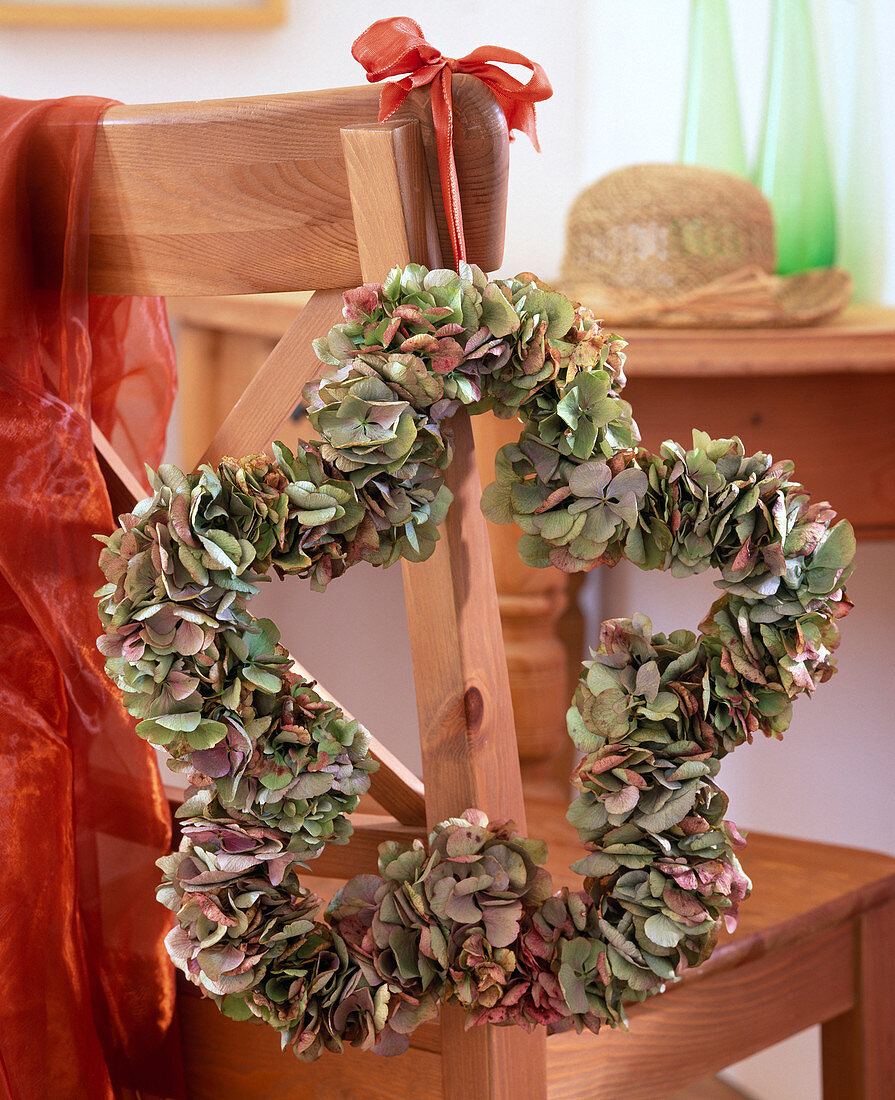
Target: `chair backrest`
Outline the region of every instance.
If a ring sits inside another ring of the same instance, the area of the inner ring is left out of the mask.
[[[412,94],[393,121],[377,126],[378,89],[365,87],[303,95],[131,108],[112,108],[105,117],[97,147],[91,203],[90,285],[93,292],[186,295],[312,289],[317,290],[251,383],[203,456],[207,462],[262,451],[297,401],[303,385],[319,371],[310,342],[341,318],[341,290],[364,281],[380,281],[391,266],[416,261],[437,267],[449,249],[427,93]],[[481,491],[469,419],[463,411],[454,417],[455,457],[446,478],[455,498],[435,554],[425,563],[405,567],[404,580],[417,694],[426,797],[418,780],[378,742],[373,749],[381,765],[371,793],[396,819],[396,830],[433,824],[475,805],[494,818],[513,818],[524,832],[525,817],[510,695],[487,532],[479,506]],[[469,259],[492,271],[502,258],[508,138],[503,117],[490,92],[468,76],[454,82],[455,150]],[[503,1098],[546,1095],[543,1037],[511,1029],[477,1028],[467,1032],[459,1008],[442,1011],[443,1080],[445,1097]],[[390,834],[379,826],[340,851],[336,863],[320,861],[322,873],[367,871],[374,842]],[[99,434],[95,439],[116,500],[143,493]]]
[[[380,89],[365,87],[230,100],[110,108],[97,141],[91,201],[91,290],[100,293],[196,295],[346,288],[361,282],[361,269],[340,130],[376,123]],[[454,77],[455,126],[454,141],[469,258],[487,271],[498,267],[502,259],[508,161],[506,123],[493,95],[469,75]],[[393,118],[395,122],[419,121],[427,175],[437,189],[439,176],[428,93],[411,94]],[[450,254],[448,230],[440,200],[433,205],[445,256]]]

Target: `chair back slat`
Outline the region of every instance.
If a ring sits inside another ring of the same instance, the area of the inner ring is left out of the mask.
[[[525,812],[509,682],[485,520],[479,506],[481,489],[469,416],[463,409],[450,421],[456,451],[445,477],[454,498],[433,556],[421,563],[404,562],[404,587],[416,693],[429,827],[473,807],[483,810],[493,819],[513,818],[524,834]],[[406,217],[417,193],[412,174],[401,168],[392,133],[348,130],[343,134],[356,226],[364,241],[361,251],[365,281],[379,281],[393,263],[433,262],[421,231],[425,216]],[[519,1028],[467,1027],[467,1015],[455,1004],[441,1009],[443,1100],[516,1100],[543,1100],[546,1096],[546,1051],[544,1031],[529,1036]]]
[[[376,123],[380,88],[366,86],[319,92],[193,103],[113,107],[106,113],[97,143],[91,197],[90,284],[92,292],[179,296],[344,288],[363,281],[340,136],[341,128]],[[507,134],[505,120],[492,94],[478,80],[462,75],[454,77],[455,129],[454,141],[469,259],[489,271],[499,266],[503,250],[507,170]],[[410,95],[394,119],[420,121],[428,178],[437,192],[439,173],[427,88]],[[434,204],[444,255],[450,257],[450,244],[439,191]]]

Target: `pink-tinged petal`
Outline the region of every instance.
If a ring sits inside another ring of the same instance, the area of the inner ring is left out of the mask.
[[[235,918],[228,917],[218,906],[212,898],[207,895],[200,893],[195,893],[193,897],[206,917],[218,924],[222,924],[228,927],[232,927],[236,926],[238,922]]]
[[[800,662],[795,662],[789,666],[789,670],[793,678],[794,683],[804,691],[813,691],[816,686],[808,670],[804,664]]]
[[[185,545],[197,550],[200,546],[193,532],[189,520],[189,501],[187,497],[178,494],[172,500],[169,512],[171,525],[178,537]]]
[[[611,814],[623,814],[628,812],[636,806],[639,800],[639,792],[635,786],[626,786],[617,792],[603,799],[603,803],[607,811]]]
[[[730,568],[736,572],[746,569],[755,559],[756,555],[756,551],[752,548],[750,540],[747,539],[736,556]]]
[[[487,326],[483,326],[468,340],[464,348],[464,352],[467,356],[486,343],[491,339],[491,333]]]
[[[242,992],[252,986],[255,980],[254,974],[249,971],[241,974],[226,975],[216,982],[206,978],[207,984],[212,991],[221,995]]]
[[[230,771],[230,762],[229,753],[226,747],[221,744],[210,749],[194,751],[191,756],[192,764],[208,778],[218,778],[228,775]]]
[[[700,923],[708,918],[708,914],[703,906],[691,893],[685,892],[667,886],[663,892],[663,899],[669,909],[695,923]]]
[[[608,962],[606,951],[601,951],[598,956],[596,966],[597,971],[605,986],[610,986],[612,977]]]
[[[186,930],[178,925],[171,929],[164,938],[165,947],[171,959],[176,963],[185,962],[193,957],[197,945],[191,940]]]
[[[166,689],[173,698],[177,700],[183,700],[193,693],[198,686],[198,678],[192,677],[180,672],[172,670],[170,671],[166,680]]]
[[[432,334],[426,333],[421,333],[410,336],[401,343],[400,348],[400,352],[411,353],[426,353],[433,349],[437,348],[438,341]]]
[[[132,635],[125,640],[121,648],[122,656],[131,663],[134,663],[142,658],[145,652],[146,644],[144,640],[138,635]]]
[[[438,341],[437,349],[431,351],[430,365],[432,370],[439,374],[443,375],[448,373],[460,365],[463,359],[463,351],[458,342],[449,337]]]
[[[200,965],[204,973],[214,981],[219,981],[225,973],[236,972],[245,958],[244,953],[232,944],[226,944],[200,950],[197,956]]]
[[[382,349],[387,348],[399,330],[401,323],[401,317],[393,316],[382,335],[381,344]],[[371,347],[365,350],[373,350]]]
[[[433,404],[431,408],[431,414],[434,419],[439,420],[446,418],[450,416],[459,409],[461,403],[457,400],[443,398]]]
[[[205,632],[199,624],[182,621],[177,628],[174,641],[175,650],[185,656],[193,655],[205,648]]]
[[[292,854],[286,853],[282,855],[267,861],[268,875],[272,885],[277,886],[281,883],[287,871],[294,861]]]
[[[397,306],[393,313],[393,318],[399,321],[405,321],[410,324],[415,324],[424,325],[430,327],[427,318],[421,310],[416,306],[406,304]]]
[[[376,310],[381,300],[381,284],[367,283],[359,287],[346,291],[343,295],[343,315],[348,322],[358,322],[370,315]]]
[[[591,761],[590,757],[585,757],[578,766],[577,773],[581,775],[589,774],[594,776],[612,770],[625,762],[625,754],[613,754]]]
[[[467,821],[472,825],[482,828],[487,828],[489,824],[489,820],[486,814],[480,810],[472,808],[467,808],[462,815],[463,820]]]
[[[376,1043],[372,1049],[375,1054],[384,1057],[393,1057],[404,1053],[409,1049],[410,1041],[409,1036],[397,1033],[393,1028],[387,1027],[381,1033]]]
[[[122,650],[124,642],[123,636],[119,634],[105,634],[96,639],[96,646],[100,653],[107,657],[120,657],[122,654]]]

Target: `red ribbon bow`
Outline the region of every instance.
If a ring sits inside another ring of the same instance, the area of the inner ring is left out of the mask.
[[[357,38],[352,47],[352,55],[364,68],[371,83],[403,74],[409,74],[383,87],[380,102],[379,122],[385,121],[399,108],[411,90],[429,84],[440,170],[443,200],[448,219],[455,261],[459,264],[466,256],[457,173],[453,152],[453,120],[450,74],[457,72],[470,74],[483,81],[492,91],[505,116],[509,131],[517,130],[525,132],[539,152],[536,132],[535,103],[551,97],[552,88],[542,67],[517,52],[491,46],[480,47],[461,59],[446,58],[425,39],[418,24],[408,17],[395,17],[375,22]],[[492,62],[516,64],[532,69],[532,77],[524,85]]]

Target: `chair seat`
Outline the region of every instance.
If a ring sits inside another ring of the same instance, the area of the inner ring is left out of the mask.
[[[877,853],[752,832],[742,862],[754,885],[753,896],[742,906],[740,923],[734,935],[723,934],[711,959],[661,996],[630,1009],[631,1033],[604,1031],[598,1036],[566,1034],[547,1039],[548,1096],[553,1100],[646,1100],[663,1097],[806,1028],[846,1013],[854,1006],[860,918],[895,900],[895,859]],[[441,1098],[440,1034],[436,1024],[420,1027],[407,1054],[388,1060],[353,1050],[305,1065],[280,1052],[277,1036],[266,1027],[233,1023],[184,982],[178,996],[190,1100],[336,1099],[350,1096],[380,1100]],[[565,805],[550,799],[528,800],[529,835],[546,838],[550,847],[550,866],[556,885],[580,886],[580,878],[567,869],[581,854],[581,845],[565,818]],[[308,885],[326,897],[340,885],[336,879],[306,879]]]

